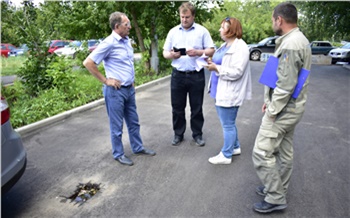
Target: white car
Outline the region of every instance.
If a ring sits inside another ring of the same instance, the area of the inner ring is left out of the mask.
[[[59,56],[65,56],[73,58],[75,58],[75,55],[78,50],[82,50],[83,49],[81,41],[73,41],[66,45],[65,47],[61,48],[55,50],[54,53]]]
[[[346,44],[339,48],[332,49],[329,53],[328,55],[331,57],[332,57],[332,64],[336,64],[338,62],[346,62],[350,63],[350,43],[346,43]]]

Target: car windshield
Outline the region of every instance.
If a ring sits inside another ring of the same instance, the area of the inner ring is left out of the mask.
[[[74,41],[70,43],[69,44],[69,45],[65,47],[81,47],[79,46],[83,43],[80,41]]]
[[[264,44],[272,38],[266,38],[262,40],[257,44]]]
[[[90,47],[96,45],[98,42],[98,40],[89,40],[88,43],[88,47]]]
[[[350,43],[348,43],[343,46],[342,47],[342,48],[349,49],[350,49]]]
[[[27,48],[29,47],[25,44],[23,44],[18,48],[25,50],[29,49]]]

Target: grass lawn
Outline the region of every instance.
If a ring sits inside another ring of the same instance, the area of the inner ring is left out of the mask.
[[[1,76],[5,76],[16,75],[16,73],[20,68],[23,64],[27,58],[26,56],[20,56],[16,57],[7,57],[9,58],[2,57],[0,58],[1,62],[1,69],[0,67]]]

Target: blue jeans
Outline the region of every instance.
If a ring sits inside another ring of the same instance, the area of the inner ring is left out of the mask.
[[[224,107],[216,106],[217,113],[219,117],[223,130],[224,140],[224,144],[221,151],[224,155],[227,158],[231,158],[233,153],[233,150],[236,149],[240,148],[240,144],[238,138],[238,134],[235,121],[236,121],[236,119],[239,107]]]
[[[135,93],[135,88],[132,86],[128,88],[123,87],[119,89],[113,88],[115,87],[103,85],[103,94],[104,94],[107,112],[109,118],[110,126],[110,131],[112,146],[112,153],[114,158],[120,157],[124,154],[124,150],[122,140],[123,124],[124,119],[127,126],[131,148],[134,153],[138,152],[143,150],[143,145],[140,133],[140,126],[137,112],[136,108]]]

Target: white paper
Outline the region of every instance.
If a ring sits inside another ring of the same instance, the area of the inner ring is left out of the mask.
[[[209,56],[205,56],[205,54],[203,54],[203,55],[197,58],[196,61],[196,71],[200,71],[203,67],[203,66],[207,66],[208,64],[206,60]]]

